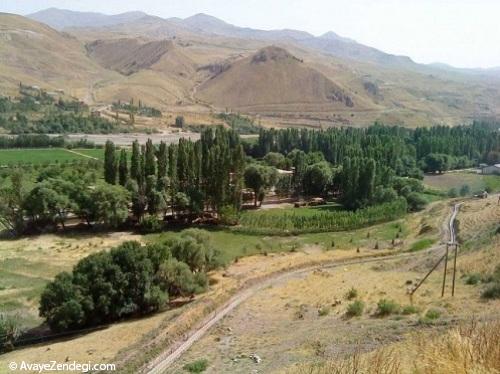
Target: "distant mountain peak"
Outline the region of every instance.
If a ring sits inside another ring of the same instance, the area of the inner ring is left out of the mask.
[[[61,30],[65,28],[78,27],[99,27],[108,26],[135,21],[149,16],[148,14],[141,11],[132,11],[115,15],[109,15],[93,12],[82,12],[52,7],[38,12],[27,15],[27,17],[46,24],[56,29]]]

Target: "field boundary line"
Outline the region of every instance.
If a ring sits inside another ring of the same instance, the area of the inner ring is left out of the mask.
[[[88,155],[82,154],[84,153],[77,152],[73,150],[67,149],[65,149],[67,152],[72,153],[79,156],[86,158],[93,159],[91,160],[96,160],[98,161],[99,159],[95,157]]]

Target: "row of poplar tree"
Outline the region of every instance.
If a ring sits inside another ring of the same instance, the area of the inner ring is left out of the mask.
[[[444,154],[455,157],[465,157],[476,162],[484,162],[491,163],[500,162],[500,124],[492,122],[475,122],[468,126],[436,126],[425,128],[419,128],[414,130],[396,126],[387,126],[376,124],[367,128],[336,128],[320,131],[302,129],[260,130],[259,141],[247,151],[256,157],[262,157],[270,152],[277,152],[287,154],[295,149],[301,150],[307,153],[317,151],[323,153],[327,161],[335,165],[341,164],[345,157],[365,157],[372,158],[377,162],[381,162],[395,170],[401,167],[402,162],[415,164],[430,154]]]
[[[150,139],[142,147],[136,140],[133,144],[130,159],[125,148],[118,153],[113,142],[107,141],[105,148],[104,173],[106,182],[110,184],[119,184],[125,187],[131,192],[133,213],[139,220],[146,210],[150,215],[171,208],[174,213],[188,210],[193,213],[198,214],[206,210],[218,212],[224,207],[239,209],[242,189],[245,160],[244,150],[238,135],[231,130],[219,127],[205,129],[201,135],[201,139],[195,142],[181,138],[178,144],[168,144],[161,142],[157,148]]]

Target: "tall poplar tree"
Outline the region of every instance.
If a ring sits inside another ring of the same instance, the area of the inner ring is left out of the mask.
[[[127,153],[125,149],[120,150],[119,169],[119,181],[120,185],[124,186],[127,184],[129,171],[128,170],[128,166]]]
[[[116,161],[116,157],[115,153],[116,151],[114,143],[108,140],[105,145],[104,166],[105,181],[110,184],[116,184],[117,165]]]

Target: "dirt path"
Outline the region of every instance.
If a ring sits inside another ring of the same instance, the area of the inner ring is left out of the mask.
[[[201,339],[213,326],[246,300],[261,290],[282,281],[317,270],[333,268],[359,264],[380,262],[402,258],[420,256],[422,252],[405,253],[394,255],[387,255],[382,258],[373,256],[362,259],[338,261],[334,263],[326,263],[322,265],[309,267],[280,274],[265,280],[245,290],[241,291],[231,298],[229,302],[213,313],[202,322],[197,328],[192,331],[184,341],[177,342],[167,349],[159,356],[145,367],[142,372],[150,374],[158,374],[163,372],[179,358],[185,352],[195,343]],[[443,223],[443,242],[455,242],[456,238],[455,229],[455,222],[461,203],[454,204],[449,220]],[[438,250],[443,248],[443,243],[426,251],[425,253]]]

